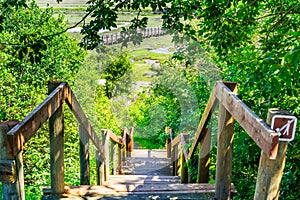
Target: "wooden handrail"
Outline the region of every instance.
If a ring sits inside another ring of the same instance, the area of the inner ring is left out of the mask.
[[[8,154],[1,156],[0,163],[4,163],[13,170],[14,168],[23,165],[10,161],[4,159],[20,158],[22,161],[22,148],[45,122],[49,119],[50,135],[50,159],[51,185],[53,194],[59,195],[65,192],[64,185],[64,143],[63,106],[65,101],[79,123],[80,149],[80,179],[81,184],[89,184],[90,180],[89,170],[89,139],[96,146],[97,170],[97,183],[101,184],[105,181],[108,181],[110,159],[116,161],[116,146],[118,147],[119,159],[118,168],[115,161],[113,167],[113,172],[116,173],[117,169],[120,174],[122,171],[122,149],[133,144],[126,143],[126,139],[132,142],[133,128],[129,134],[126,128],[124,132],[125,139],[116,135],[110,130],[106,130],[102,142],[100,140],[82,109],[73,92],[67,83],[49,82],[48,88],[50,93],[43,102],[36,107],[24,120],[18,123],[14,123],[14,127],[10,128],[4,132],[1,129],[4,139],[0,142],[2,147],[1,152]],[[10,190],[20,196],[24,197],[24,190],[20,190],[12,183],[8,183]],[[17,182],[21,184],[24,180],[21,167]],[[7,169],[0,169],[0,175]],[[110,150],[112,154],[110,158]]]
[[[221,82],[217,82],[215,87],[217,88],[215,95],[219,101],[233,117],[244,129],[248,134],[261,149],[265,153],[271,158],[275,159],[277,154],[278,140],[278,135],[260,118],[253,112],[252,112],[250,108],[241,101],[234,92],[227,87],[226,83]]]
[[[8,153],[12,156],[17,155],[25,144],[36,132],[53,114],[63,103],[66,98],[66,92],[65,88],[68,88],[67,83],[62,83],[38,106],[27,116],[19,123],[15,126],[7,133],[8,139]]]
[[[271,158],[275,158],[277,153],[278,136],[267,124],[254,113],[252,112],[250,108],[241,101],[234,92],[236,89],[236,84],[229,82],[224,82],[218,81],[215,86],[211,94],[202,117],[195,135],[193,141],[188,157],[188,159],[191,159],[199,143],[205,136],[205,129],[210,119],[217,102],[223,105],[234,118],[245,130],[249,135],[264,152]]]
[[[209,168],[209,153],[206,153],[210,147],[211,133],[211,129],[207,127],[208,123],[217,104],[219,104],[219,115],[218,126],[217,147],[216,186],[216,199],[229,199],[231,195],[231,175],[232,171],[233,143],[234,121],[235,119],[254,141],[263,152],[261,158],[259,171],[261,175],[267,165],[271,165],[269,160],[276,159],[274,162],[278,163],[278,166],[283,166],[283,158],[285,154],[285,150],[282,151],[284,144],[280,143],[278,135],[246,105],[237,97],[237,83],[225,82],[218,81],[215,85],[212,91],[194,137],[191,147],[189,150],[182,148],[181,151],[181,162],[179,162],[179,153],[178,146],[185,146],[185,140],[182,134],[178,135],[171,143],[172,151],[173,175],[177,175],[179,167],[178,165],[181,165],[181,176],[187,176],[188,173],[185,168],[194,154],[200,143],[200,148],[198,164],[198,182],[208,182],[209,178],[208,170]],[[264,178],[258,178],[259,182],[257,188],[261,187],[261,185],[265,185],[266,181]],[[257,190],[256,195],[264,196],[267,191]],[[282,172],[280,177],[277,172],[273,176],[280,181],[282,174]],[[191,178],[182,177],[182,182],[185,181],[191,182]],[[273,175],[268,172],[267,179],[272,180]],[[278,146],[282,147],[277,156]],[[279,186],[278,180],[274,185]],[[268,186],[265,188],[271,188],[274,186]],[[281,171],[277,169],[273,171]]]
[[[84,113],[80,105],[70,87],[68,87],[64,90],[66,90],[66,98],[65,100],[72,112],[75,116],[79,123],[86,131],[86,132],[93,143],[99,152],[103,157],[105,160],[105,154],[104,149],[99,139],[99,138],[93,129],[88,119]]]

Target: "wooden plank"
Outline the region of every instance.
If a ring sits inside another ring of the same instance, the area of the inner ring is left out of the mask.
[[[204,138],[203,139],[200,143],[200,149],[198,159],[198,176],[197,174],[198,183],[208,183],[209,181],[209,174],[210,158],[210,154],[211,136],[212,132],[211,128],[205,130],[208,132],[206,133]]]
[[[29,115],[24,118],[24,120],[19,123],[7,133],[8,137],[9,145],[8,153],[13,156],[17,155],[21,150],[23,146],[36,132],[44,123],[48,119],[52,116],[55,111],[63,104],[65,97],[64,89],[67,87],[67,83],[61,83],[43,102],[32,111]]]
[[[123,153],[122,155],[122,145],[117,145],[118,147],[118,166],[117,170],[118,174],[122,174],[123,173],[122,170],[122,162],[123,158],[122,157]]]
[[[102,135],[102,138],[105,155],[104,162],[104,181],[106,181],[106,183],[109,179],[110,171],[110,148],[109,150],[110,142],[110,132],[106,132],[108,133]]]
[[[111,130],[103,129],[102,129],[104,134],[106,134],[108,131],[110,134],[110,138],[112,141],[121,145],[123,145],[123,141],[122,138],[113,133]]]
[[[277,151],[278,137],[276,133],[261,119],[257,115],[251,111],[249,107],[242,102],[228,87],[221,82],[217,82],[216,87],[216,94],[215,94],[217,98],[222,104],[230,113],[234,118],[244,129],[256,143],[269,157],[273,159],[276,157]]]
[[[49,119],[50,144],[50,170],[51,180],[52,194],[62,194],[65,192],[64,187],[65,187],[64,180],[64,107],[63,102],[58,109],[53,113]],[[51,83],[49,83],[48,89],[50,94],[52,88]]]
[[[233,117],[229,113],[222,104],[219,104],[219,114],[218,131],[217,148],[217,152],[216,175],[216,199],[221,200],[226,200],[231,198],[231,193],[230,195],[231,187],[232,166],[233,148],[233,139],[234,121]]]
[[[174,148],[174,146],[180,145],[179,144],[181,140],[181,137],[182,136],[178,135],[172,140],[172,148]]]
[[[276,159],[269,159],[269,156],[262,151],[261,154],[258,172],[255,192],[254,199],[260,200],[265,199],[278,199],[280,195],[279,194],[280,183],[282,178],[285,166],[286,160],[286,153],[288,145],[288,142],[280,141],[278,145],[278,151]],[[266,122],[269,124],[271,124],[272,117],[275,115],[291,115],[291,113],[282,110],[274,109],[270,109],[268,112],[268,116]]]
[[[3,182],[14,183],[16,180],[16,164],[14,160],[2,160],[1,158],[0,163],[0,181]]]
[[[75,116],[79,123],[86,131],[86,132],[97,149],[103,158],[105,158],[103,147],[99,139],[99,138],[93,129],[90,123],[84,113],[81,107],[72,91],[68,86],[65,90],[67,98],[66,97],[66,102],[69,107]]]
[[[7,182],[2,182],[2,196],[3,200],[17,199],[24,200],[25,200],[24,179],[24,173],[22,155],[22,151],[20,151],[17,155],[13,156],[9,154],[8,153],[8,143],[7,132],[13,128],[17,123],[18,125],[18,121],[10,121],[6,122],[1,122],[0,125],[0,159],[2,164],[6,163],[6,164],[10,165],[10,170],[5,172],[4,176],[8,175],[10,177],[5,177],[8,178]],[[1,179],[5,178],[2,173],[1,175]]]
[[[143,185],[121,184],[123,185],[95,186],[78,186],[66,187],[67,193],[70,195],[86,196],[90,196],[97,197],[96,195],[101,195],[118,196],[132,194],[159,194],[168,193],[177,194],[202,193],[214,193],[215,189],[214,184],[174,184],[158,185],[160,184]],[[49,194],[49,190],[50,192],[52,188],[46,187],[42,189],[45,195]],[[232,193],[236,195],[236,190],[232,184]]]
[[[89,139],[88,135],[83,127],[80,124],[79,128],[80,144],[80,184],[83,185],[90,185],[90,169],[89,150]]]
[[[103,185],[105,183],[104,174],[105,174],[104,169],[104,160],[100,153],[99,153],[97,149],[95,154],[96,160],[96,166],[97,178],[96,176],[97,181],[97,185]]]
[[[188,149],[186,148],[188,143],[189,143],[189,134],[180,134],[180,138],[181,144],[182,149],[185,161],[186,162],[188,162]]]
[[[187,134],[180,134],[181,144],[181,158],[180,163],[181,167],[181,183],[188,183],[189,181],[188,164],[187,155],[188,157],[188,149],[187,151],[186,146],[189,142],[189,135]]]
[[[207,102],[205,110],[202,116],[201,120],[199,124],[195,135],[193,141],[192,145],[189,152],[188,159],[189,161],[195,152],[198,145],[198,144],[205,135],[204,136],[205,129],[210,119],[214,109],[217,104],[217,101],[215,97],[216,89],[216,87],[214,87],[209,98],[208,102]]]

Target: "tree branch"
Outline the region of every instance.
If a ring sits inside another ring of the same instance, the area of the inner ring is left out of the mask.
[[[83,18],[74,25],[69,27],[64,30],[60,32],[55,33],[50,35],[42,36],[45,38],[47,38],[59,35],[66,32],[71,29],[76,27],[80,24],[85,21],[85,20],[95,9],[95,8],[91,10],[83,17]]]

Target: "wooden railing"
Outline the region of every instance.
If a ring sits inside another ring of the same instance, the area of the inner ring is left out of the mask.
[[[255,142],[262,151],[255,194],[255,199],[271,199],[275,198],[278,192],[284,166],[284,160],[287,142],[279,142],[279,138],[277,133],[269,127],[271,116],[266,123],[251,111],[237,96],[237,84],[230,82],[224,82],[218,81],[215,86],[208,101],[197,130],[192,142],[191,148],[184,148],[188,142],[188,135],[180,134],[171,142],[172,150],[173,175],[181,174],[182,182],[191,182],[191,178],[188,177],[187,165],[189,164],[189,160],[194,156],[196,150],[200,145],[198,161],[198,173],[197,182],[202,183],[208,183],[209,179],[209,170],[210,154],[209,154],[211,139],[211,129],[207,128],[209,120],[211,119],[215,107],[219,102],[219,111],[217,144],[216,173],[215,181],[216,199],[230,199],[232,186],[231,182],[233,151],[233,143],[234,121],[235,119]],[[276,114],[282,114],[282,111],[275,111]],[[271,110],[270,116],[275,113]],[[180,167],[181,172],[177,172]]]
[[[131,146],[133,130],[132,128],[130,134],[126,128],[123,129],[123,137],[116,136],[111,130],[102,130],[102,142],[98,137],[87,118],[73,93],[67,83],[49,82],[48,89],[50,95],[21,122],[14,121],[10,122],[0,122],[0,181],[2,181],[3,199],[25,199],[24,186],[24,181],[22,155],[22,148],[45,122],[49,119],[50,143],[50,163],[51,185],[51,193],[57,195],[65,193],[64,174],[64,102],[66,102],[79,123],[80,149],[80,183],[83,185],[90,185],[89,145],[89,140],[93,143],[96,148],[97,166],[97,183],[102,184],[108,180],[110,172],[115,173],[121,173],[122,165],[122,161],[125,155],[125,146],[128,151],[133,150],[128,147]],[[110,160],[113,163],[110,171]]]

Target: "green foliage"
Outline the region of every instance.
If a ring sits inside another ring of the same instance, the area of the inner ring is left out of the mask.
[[[204,80],[197,69],[181,67],[182,63],[173,60],[163,65],[158,72],[158,76],[152,80],[152,86],[149,88],[138,94],[138,99],[129,108],[130,115],[135,125],[135,136],[142,146],[146,148],[161,148],[165,146],[165,141],[169,136],[165,134],[164,130],[167,125],[173,129],[173,138],[179,133],[191,133],[192,135],[195,133],[200,116],[199,117],[200,110],[203,110],[209,94],[207,86]]]
[[[61,17],[57,19],[53,17],[53,11],[50,9],[40,10],[33,2],[26,4],[21,4],[21,1],[2,1],[0,4],[1,9],[0,20],[0,86],[0,121],[11,120],[22,120],[27,115],[46,97],[48,80],[54,80],[65,81],[72,85],[74,81],[80,65],[85,57],[85,51],[79,47],[77,42],[72,39],[66,32],[55,36],[55,34],[66,29]],[[42,193],[42,186],[50,185],[49,148],[49,130],[48,132],[47,122],[25,146],[23,155],[24,163],[25,186],[27,199],[38,199]],[[69,112],[66,112],[65,123],[65,151],[66,183],[74,185],[78,184],[79,166],[79,152],[74,155],[74,149],[79,150],[79,142],[77,134],[77,126],[73,117]]]
[[[107,98],[112,98],[114,92],[115,96],[117,92],[122,92],[126,91],[126,88],[132,84],[131,81],[127,81],[131,79],[128,79],[125,83],[127,83],[128,84],[124,84],[124,78],[130,78],[130,71],[132,68],[132,66],[126,53],[121,52],[121,54],[113,57],[109,59],[107,66],[101,66],[105,68],[104,69],[102,76],[106,81],[106,87],[105,87]],[[116,84],[121,81],[121,79],[123,79],[122,84]]]

